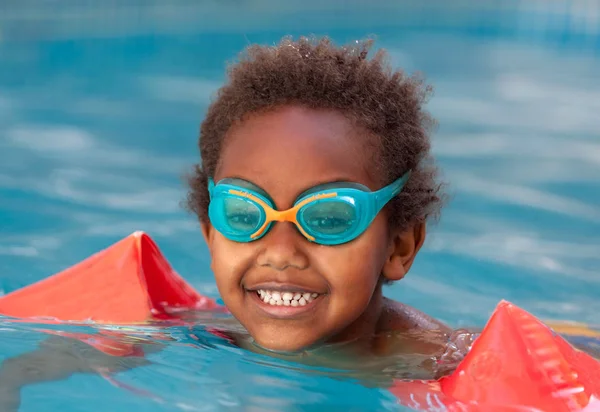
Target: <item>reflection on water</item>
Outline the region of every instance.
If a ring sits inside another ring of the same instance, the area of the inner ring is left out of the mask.
[[[424,353],[395,351],[393,355],[364,357],[364,342],[354,341],[327,345],[293,354],[274,353],[256,346],[236,321],[222,313],[196,312],[173,322],[157,322],[153,324],[121,326],[82,324],[29,323],[14,319],[4,318],[0,320],[0,329],[3,336],[1,350],[11,352],[19,345],[19,354],[6,358],[0,368],[0,410],[13,411],[19,403],[26,409],[31,403],[21,394],[28,394],[34,384],[56,385],[55,381],[69,379],[59,389],[43,398],[55,402],[93,402],[92,410],[97,410],[96,394],[118,389],[121,396],[110,395],[113,408],[137,404],[146,408],[158,407],[185,410],[211,410],[216,407],[255,408],[307,407],[313,405],[338,407],[342,404],[355,407],[361,405],[369,409],[391,408],[393,403],[385,393],[395,379],[434,379],[453,371],[472,342],[471,335],[464,331],[450,339],[459,346],[454,351],[443,353],[438,349],[446,347],[449,336],[430,331],[417,336],[399,333],[389,334],[380,337],[398,348],[409,342],[412,349],[417,338]],[[600,339],[570,337],[573,344],[595,356],[599,353]],[[133,348],[128,355],[114,356],[94,347],[102,340],[113,348]],[[75,392],[73,374],[79,382],[96,382]],[[432,347],[437,354],[425,353]],[[127,403],[120,397],[129,395]]]
[[[373,396],[389,387],[394,379],[432,379],[444,372],[436,368],[436,357],[429,354],[397,353],[392,356],[359,357],[364,350],[363,342],[358,341],[327,345],[293,354],[271,353],[253,344],[250,338],[233,319],[216,314],[199,313],[195,323],[183,326],[166,322],[142,326],[117,326],[60,324],[32,324],[5,318],[1,323],[4,345],[17,337],[34,345],[18,355],[6,358],[0,370],[1,406],[10,410],[9,405],[18,403],[20,393],[27,393],[29,385],[67,379],[73,374],[87,374],[77,379],[92,379],[99,376],[105,379],[101,386],[113,386],[147,401],[163,405],[180,405],[184,410],[205,398],[214,405],[214,396],[226,398],[232,407],[242,405],[259,407],[265,402],[278,408],[285,404],[304,405],[303,401],[297,399],[297,391],[309,391],[311,395],[305,398],[306,406],[314,403],[339,405],[340,401],[333,394],[342,392],[347,385],[363,388],[361,396],[370,391],[374,393],[359,401],[371,407],[384,400],[385,396]],[[393,340],[398,347],[404,342],[419,339],[423,347],[443,348],[448,337],[430,332],[421,336],[386,335],[382,339]],[[135,348],[127,356],[113,356],[92,347],[102,340],[112,347]],[[65,396],[74,397],[66,389]],[[451,369],[456,365],[445,365]]]
[[[423,72],[436,91],[428,107],[440,123],[432,144],[454,196],[440,223],[430,229],[427,243],[406,279],[386,289],[386,294],[456,326],[482,326],[499,299],[507,299],[545,319],[569,319],[598,325],[600,246],[600,56],[599,7],[593,2],[502,1],[445,3],[335,2],[305,1],[299,4],[267,1],[192,2],[181,0],[168,3],[132,1],[113,10],[98,2],[5,2],[0,8],[0,292],[11,291],[68,267],[136,230],[144,230],[155,238],[174,267],[202,293],[218,297],[209,268],[209,257],[194,218],[184,213],[178,203],[186,196],[181,176],[196,159],[197,129],[211,96],[223,81],[225,63],[249,42],[273,43],[284,34],[327,33],[341,43],[376,33],[379,46],[389,49],[395,65]],[[224,410],[277,410],[315,406],[395,411],[395,402],[389,393],[361,381],[350,368],[320,369],[312,364],[269,357],[236,346],[205,330],[214,319],[195,320],[197,327],[134,328],[118,339],[123,343],[143,342],[146,358],[93,357],[90,347],[30,325],[0,320],[0,353],[4,360],[45,348],[54,352],[59,365],[72,363],[86,373],[21,389],[23,410]],[[426,357],[400,356],[392,361],[378,359],[364,365],[375,380],[426,372]],[[98,334],[97,326],[60,325],[62,332]],[[573,343],[597,352],[598,341],[573,337]],[[104,368],[126,371],[113,375],[104,373]]]

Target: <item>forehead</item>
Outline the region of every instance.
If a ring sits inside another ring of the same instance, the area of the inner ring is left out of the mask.
[[[314,110],[297,107],[286,107],[271,112],[253,115],[235,127],[228,133],[215,176],[215,181],[228,177],[238,177],[252,182],[266,190],[276,203],[292,203],[300,193],[319,184],[336,181],[349,181],[363,184],[372,190],[379,189],[368,171],[372,157],[365,142],[368,138],[340,113],[333,111]]]

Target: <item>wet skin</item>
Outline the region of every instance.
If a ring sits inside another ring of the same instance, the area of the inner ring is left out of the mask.
[[[351,242],[336,246],[324,246],[309,242],[291,222],[276,223],[264,237],[253,242],[239,243],[228,240],[206,222],[201,225],[211,254],[212,267],[220,294],[228,308],[261,347],[278,351],[296,351],[324,342],[335,342],[356,339],[386,331],[419,328],[448,330],[445,326],[412,308],[385,299],[382,295],[383,279],[400,280],[406,274],[425,238],[425,225],[419,224],[403,232],[389,228],[385,207],[361,236]],[[224,178],[240,178],[251,182],[268,193],[278,210],[289,209],[302,192],[321,184],[340,181],[361,183],[373,191],[385,186],[372,172],[371,155],[365,155],[367,133],[354,125],[340,113],[333,111],[314,110],[290,106],[248,117],[228,132],[214,178],[215,183]],[[318,293],[318,297],[305,306],[295,308],[269,305],[258,298],[257,289]]]

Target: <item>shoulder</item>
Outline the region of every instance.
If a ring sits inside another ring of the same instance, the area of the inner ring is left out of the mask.
[[[430,330],[450,333],[452,329],[440,321],[411,306],[390,299],[384,298],[384,303],[382,312],[378,324],[378,328],[379,332],[394,331]]]
[[[449,336],[453,333],[451,328],[421,311],[405,304],[384,298],[383,309],[377,325],[377,333],[372,345],[372,349],[375,354],[382,356],[401,353],[413,355],[440,356],[445,352]]]

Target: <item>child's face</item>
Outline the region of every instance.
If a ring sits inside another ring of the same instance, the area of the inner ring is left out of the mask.
[[[238,243],[227,239],[208,224],[202,224],[212,259],[212,267],[220,293],[227,307],[249,332],[260,346],[274,350],[295,351],[324,340],[349,339],[373,332],[381,311],[381,295],[380,276],[390,264],[390,255],[396,244],[390,234],[385,214],[381,211],[365,232],[354,241],[337,246],[324,246],[309,242],[291,222],[276,223],[264,237],[250,243]],[[224,178],[239,178],[251,182],[268,193],[278,210],[289,209],[301,192],[323,183],[344,181],[360,183],[375,191],[381,187],[369,173],[372,156],[365,151],[364,139],[348,120],[339,113],[288,107],[272,112],[254,115],[229,131],[214,178],[215,183]],[[283,293],[303,291],[312,294],[306,305],[272,305],[261,300],[258,290]],[[390,270],[399,278],[405,272]]]

